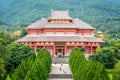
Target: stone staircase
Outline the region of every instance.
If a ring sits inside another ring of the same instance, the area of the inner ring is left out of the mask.
[[[58,64],[63,63],[64,64],[68,64],[68,60],[69,62],[68,57],[58,57],[60,58],[56,57],[53,57],[52,59],[52,63],[55,64],[55,63]]]
[[[71,72],[68,62],[68,57],[61,57],[59,58],[55,57],[53,58],[52,59],[52,65],[51,72],[49,74],[49,80],[73,80],[72,72]]]

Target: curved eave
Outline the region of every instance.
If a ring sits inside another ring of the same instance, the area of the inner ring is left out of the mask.
[[[48,27],[42,26],[44,27],[37,28],[33,27],[35,28],[25,28],[28,29],[58,29],[56,28],[63,29],[75,29],[88,30],[95,30],[95,28],[85,28],[73,27]]]
[[[26,36],[22,38],[17,40],[16,42],[96,42],[101,43],[104,42],[100,39],[95,37],[87,37],[73,36],[32,36],[28,35],[30,36]]]

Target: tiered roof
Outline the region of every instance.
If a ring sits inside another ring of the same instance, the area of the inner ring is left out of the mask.
[[[35,37],[35,35],[31,36],[33,35],[30,35],[26,36],[16,41],[19,42],[102,42],[102,40],[98,38],[94,37],[87,37],[73,36],[40,36],[36,35]]]
[[[27,27],[27,29],[38,29],[53,28],[57,28],[55,29],[60,28],[66,28],[71,29],[69,28],[80,29],[95,29],[90,25],[88,24],[77,18],[78,19],[74,19],[70,17],[69,18],[68,10],[66,11],[53,11],[52,9],[52,12],[51,17],[47,18],[43,18],[32,24]],[[61,36],[50,36],[44,35],[46,36],[34,35],[28,35],[16,41],[19,42],[37,42],[35,41],[39,42],[43,41],[41,42],[50,42],[48,41],[53,42],[102,42],[102,40],[98,38],[94,37],[82,37],[77,35],[75,36],[65,36],[67,35]],[[67,22],[51,22],[48,20],[53,20],[51,19],[55,20],[53,19],[61,20],[63,19],[68,20],[66,19],[70,20],[69,19],[73,21]]]
[[[77,18],[78,19],[74,19],[73,21],[73,25],[74,23],[78,28],[79,29],[96,29],[94,28],[90,25],[81,20]]]
[[[69,18],[68,10],[66,11],[53,11],[52,9],[51,17],[47,18],[43,18],[32,24],[27,27],[27,29],[37,29],[52,28],[69,28],[84,29],[95,29],[90,25],[88,24],[77,18],[78,19],[74,19],[70,17]],[[69,23],[58,23],[60,22],[56,23],[57,22],[53,23],[55,22],[50,22],[47,20],[52,20],[53,19],[59,19],[60,20],[65,19],[69,19],[73,21]]]
[[[43,18],[39,20],[32,24],[27,27],[27,29],[42,29],[42,28],[46,23],[47,25],[47,19],[45,18]]]

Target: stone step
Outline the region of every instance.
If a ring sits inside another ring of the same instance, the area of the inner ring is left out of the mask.
[[[58,78],[65,79],[63,78],[68,79],[72,79],[72,74],[51,74],[50,73],[49,78]]]
[[[63,57],[65,58],[58,58],[54,57],[53,56],[52,61],[53,64],[58,63],[62,63],[67,64],[68,62],[68,58]]]

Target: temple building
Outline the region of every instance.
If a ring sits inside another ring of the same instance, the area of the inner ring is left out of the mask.
[[[39,49],[43,48],[49,50],[52,56],[69,56],[71,52],[72,48],[79,47],[83,47],[85,50],[85,55],[90,55],[94,52],[95,52],[97,47],[101,45],[103,41],[101,39],[94,37],[93,31],[96,29],[94,28],[90,25],[77,18],[71,18],[69,15],[68,10],[62,11],[56,11],[52,10],[51,12],[51,16],[47,18],[43,18],[28,26],[26,29],[28,33],[26,36],[16,41],[19,43],[25,44],[30,46],[34,48],[35,52],[36,52],[37,49]]]

